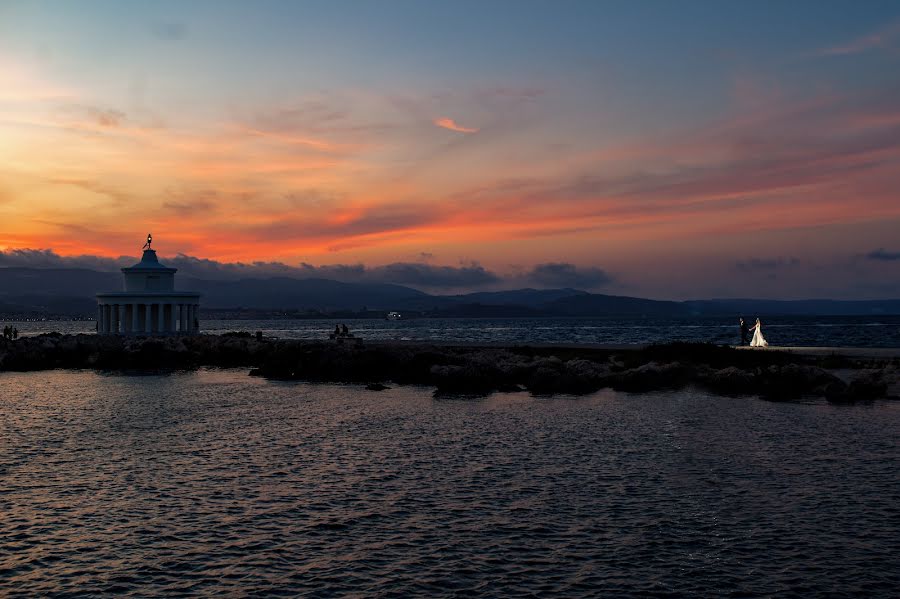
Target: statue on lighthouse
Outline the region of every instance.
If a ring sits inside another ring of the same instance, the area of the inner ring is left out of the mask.
[[[147,237],[147,241],[144,245],[142,249],[151,249],[152,239],[152,234],[148,233]]]

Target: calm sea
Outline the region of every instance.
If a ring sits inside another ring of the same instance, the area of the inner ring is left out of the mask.
[[[379,340],[418,340],[517,343],[586,343],[619,344],[648,343],[682,340],[710,342],[721,344],[737,344],[739,340],[738,325],[734,319],[712,318],[654,320],[640,319],[536,319],[512,318],[508,319],[415,319],[394,321],[380,320],[361,320],[345,321],[352,331],[368,339]],[[873,317],[780,317],[762,318],[764,335],[772,346],[900,347],[900,316]],[[230,331],[261,331],[268,336],[301,339],[325,339],[339,321],[331,320],[202,320],[201,327],[204,332],[215,334]],[[56,331],[67,333],[96,331],[93,321],[45,321],[14,323],[23,335]]]
[[[432,399],[429,389],[403,387],[376,394],[351,386],[275,383],[247,376],[245,371],[203,371],[162,376],[121,376],[69,370],[0,375],[0,595],[37,596],[376,596],[834,596],[891,597],[900,587],[900,403],[879,402],[849,407],[716,397],[691,391],[630,396],[609,391],[579,398],[536,399],[525,394],[497,394],[481,400]]]

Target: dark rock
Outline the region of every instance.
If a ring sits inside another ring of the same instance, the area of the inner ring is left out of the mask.
[[[861,401],[883,398],[887,396],[887,385],[879,375],[875,374],[865,374],[856,378],[849,383],[846,393],[851,400]]]
[[[562,385],[560,380],[561,376],[560,370],[547,365],[541,365],[534,369],[526,383],[526,387],[532,394],[539,395],[549,395],[559,392]]]
[[[380,383],[370,383],[364,388],[371,391],[381,391],[390,389],[391,388]]]
[[[732,366],[726,368],[704,372],[699,380],[702,385],[714,392],[730,395],[734,395],[751,394],[757,392],[758,387],[756,378],[753,373]]]
[[[800,364],[787,364],[782,366],[774,365],[760,372],[760,392],[766,397],[773,399],[789,400],[798,399],[805,395],[823,395],[826,387],[831,383],[833,392],[842,383],[838,378],[825,370],[817,367]]]
[[[526,391],[528,389],[517,384],[511,384],[506,383],[498,385],[497,391],[505,393],[518,393]]]
[[[505,348],[449,347],[425,343],[400,345],[372,343],[356,347],[323,342],[273,339],[241,332],[229,335],[203,335],[187,337],[130,337],[52,334],[21,338],[16,342],[0,341],[0,370],[32,370],[54,368],[91,368],[123,371],[194,368],[200,366],[247,367],[252,375],[276,379],[365,384],[386,379],[399,384],[435,385],[438,395],[482,396],[495,391],[528,391],[536,395],[591,393],[605,386],[633,392],[676,388],[695,383],[720,394],[760,394],[773,399],[792,399],[811,394],[827,397],[831,401],[852,401],[896,394],[900,377],[896,365],[875,361],[866,365],[856,360],[848,363],[861,374],[848,386],[826,370],[813,365],[816,359],[777,352],[748,352],[708,345],[676,344],[632,351],[576,348],[509,347]],[[847,365],[846,361],[831,361],[836,364]]]
[[[821,394],[830,402],[841,402],[848,401],[849,397],[847,393],[847,385],[841,381],[837,380],[828,383],[821,388]]]
[[[500,371],[483,364],[474,363],[459,366],[453,365],[438,365],[432,366],[431,371],[433,382],[437,387],[437,391],[442,394],[487,394],[496,390],[501,382]]]
[[[671,389],[683,387],[690,381],[690,370],[678,362],[663,364],[652,362],[622,372],[614,374],[608,378],[613,389],[635,392],[665,389]]]
[[[549,395],[559,393],[580,395],[594,392],[608,384],[608,377],[611,371],[610,364],[577,358],[564,362],[558,359],[547,359],[533,363],[531,372],[527,379],[527,389],[536,395]]]

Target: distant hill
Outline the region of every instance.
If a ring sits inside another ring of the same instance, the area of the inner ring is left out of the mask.
[[[682,316],[687,314],[686,308],[682,303],[667,301],[660,301],[630,297],[593,294],[583,294],[559,298],[542,306],[552,313],[568,316],[600,316],[609,315],[643,317],[662,316]]]
[[[490,292],[478,292],[453,296],[444,296],[446,299],[465,304],[498,305],[507,305],[524,306],[534,308],[542,308],[551,302],[567,297],[591,295],[584,291],[569,288],[559,289],[547,289],[541,290],[529,288],[515,290]]]
[[[97,292],[111,290],[121,290],[123,285],[122,273],[100,272],[87,269],[69,268],[30,268],[14,267],[12,268],[0,268],[0,301],[9,296],[29,296],[40,295],[86,297],[93,297]]]
[[[327,310],[358,310],[364,308],[389,310],[400,303],[404,305],[427,299],[429,295],[411,288],[390,284],[348,283],[319,278],[301,279],[281,277],[262,279],[247,279],[235,281],[218,281],[187,278],[179,281],[179,287],[200,292],[203,296],[202,305],[212,308],[248,307],[265,309],[280,308],[301,308]]]
[[[0,314],[29,314],[61,315],[75,317],[93,316],[96,312],[96,300],[91,297],[77,297],[62,295],[58,296],[29,294],[9,296],[0,295]]]
[[[208,280],[187,277],[179,280],[179,287],[203,293],[202,306],[213,309],[241,308],[267,310],[339,312],[367,310],[386,311],[392,310],[448,317],[506,317],[533,316],[668,318],[676,317],[713,316],[831,315],[876,315],[900,314],[900,300],[858,301],[814,300],[788,301],[745,299],[717,299],[680,302],[588,293],[574,289],[525,289],[446,296],[432,295],[402,285],[371,283],[349,283],[320,278],[300,279],[286,277],[234,280]],[[94,295],[98,292],[122,289],[121,273],[61,268],[42,269],[18,268],[0,268],[0,313],[14,314],[30,313],[93,316],[95,305]]]

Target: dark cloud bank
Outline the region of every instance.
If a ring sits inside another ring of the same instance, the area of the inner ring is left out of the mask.
[[[277,262],[227,263],[180,254],[163,260],[167,265],[178,268],[181,276],[215,280],[235,280],[245,278],[291,277],[296,278],[320,278],[359,283],[392,283],[431,291],[506,288],[529,286],[539,288],[570,288],[594,290],[609,284],[614,280],[607,272],[595,267],[579,267],[569,263],[554,262],[535,265],[529,270],[510,276],[498,274],[475,262],[453,266],[434,265],[421,262],[400,262],[371,267],[361,264],[345,264],[318,266],[305,263],[295,266]],[[61,256],[50,250],[19,249],[0,252],[0,267],[61,268],[79,268],[100,271],[113,271],[136,262],[134,257],[107,258],[89,255],[77,256]]]
[[[900,261],[900,251],[896,252],[888,251],[883,248],[879,248],[865,255],[867,259],[878,261]]]

